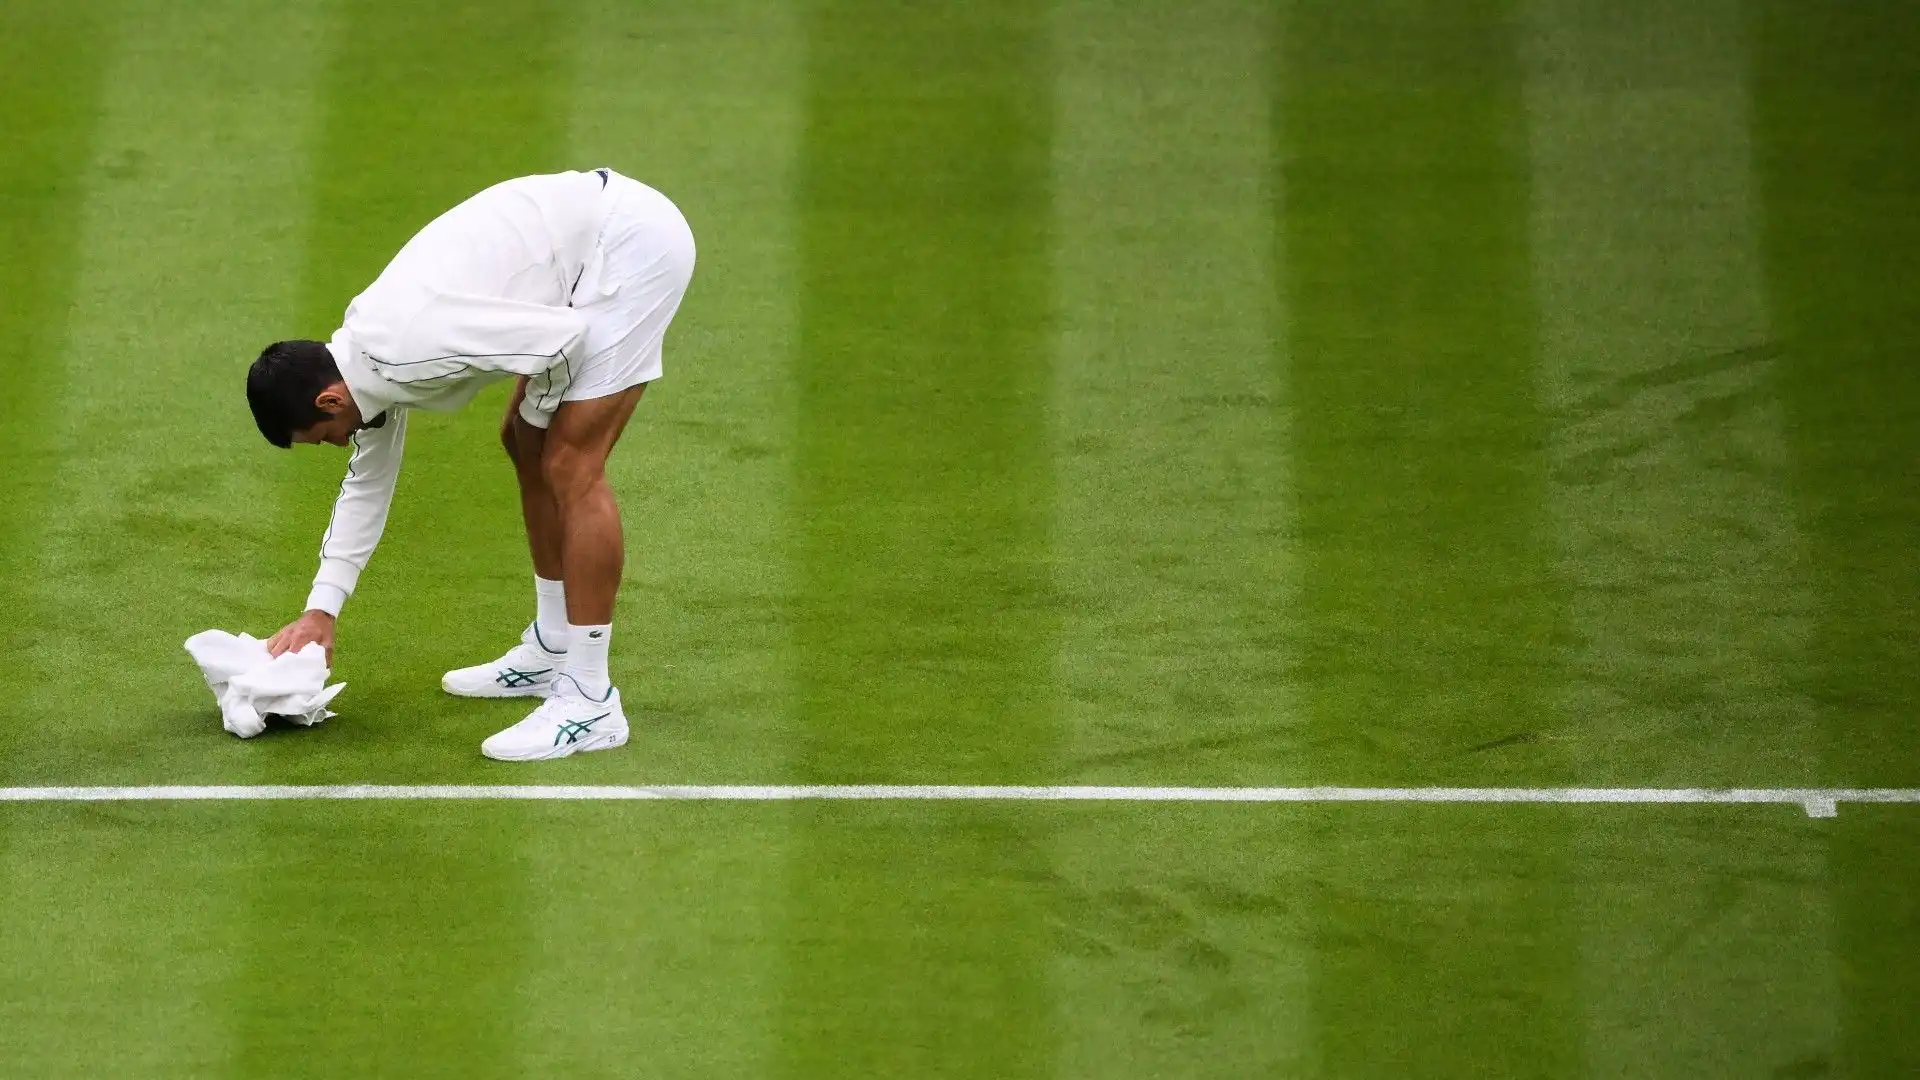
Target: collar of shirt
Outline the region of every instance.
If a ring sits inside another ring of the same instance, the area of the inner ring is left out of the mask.
[[[394,406],[393,400],[383,392],[383,378],[375,371],[362,352],[353,346],[343,327],[327,345],[365,424],[369,426],[380,426],[371,422],[386,413]]]

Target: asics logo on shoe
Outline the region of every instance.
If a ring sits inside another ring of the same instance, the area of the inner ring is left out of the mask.
[[[542,669],[534,671],[524,671],[510,668],[496,676],[495,681],[505,688],[518,688],[533,684],[539,677],[550,674],[553,669]]]
[[[568,744],[577,742],[580,736],[591,733],[594,724],[610,715],[610,711],[585,720],[563,722],[559,727],[554,740],[554,745],[560,745],[563,737]]]

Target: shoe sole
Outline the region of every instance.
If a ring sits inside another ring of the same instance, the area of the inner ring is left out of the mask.
[[[482,699],[500,699],[534,697],[548,697],[550,684],[542,684],[535,686],[510,688],[491,686],[484,689],[464,689],[455,687],[443,676],[442,687],[444,692],[453,696]]]
[[[483,756],[493,760],[508,762],[554,760],[582,753],[619,748],[627,743],[630,731],[624,729],[558,747],[543,747],[531,754],[512,756],[490,752],[483,743],[482,750]]]

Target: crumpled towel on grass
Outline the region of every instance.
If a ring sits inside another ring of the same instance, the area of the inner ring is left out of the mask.
[[[220,708],[225,730],[241,738],[252,738],[265,730],[267,717],[277,717],[302,726],[312,726],[335,714],[325,708],[346,684],[325,685],[330,672],[323,647],[315,642],[277,657],[270,656],[265,643],[246,634],[235,635],[219,630],[208,630],[188,638],[183,646],[198,665]]]

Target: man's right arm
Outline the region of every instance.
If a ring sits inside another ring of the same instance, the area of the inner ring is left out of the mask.
[[[320,565],[305,608],[337,616],[355,587],[384,530],[402,458],[407,420],[407,410],[394,408],[383,427],[361,429],[352,438],[354,450],[320,549]]]

